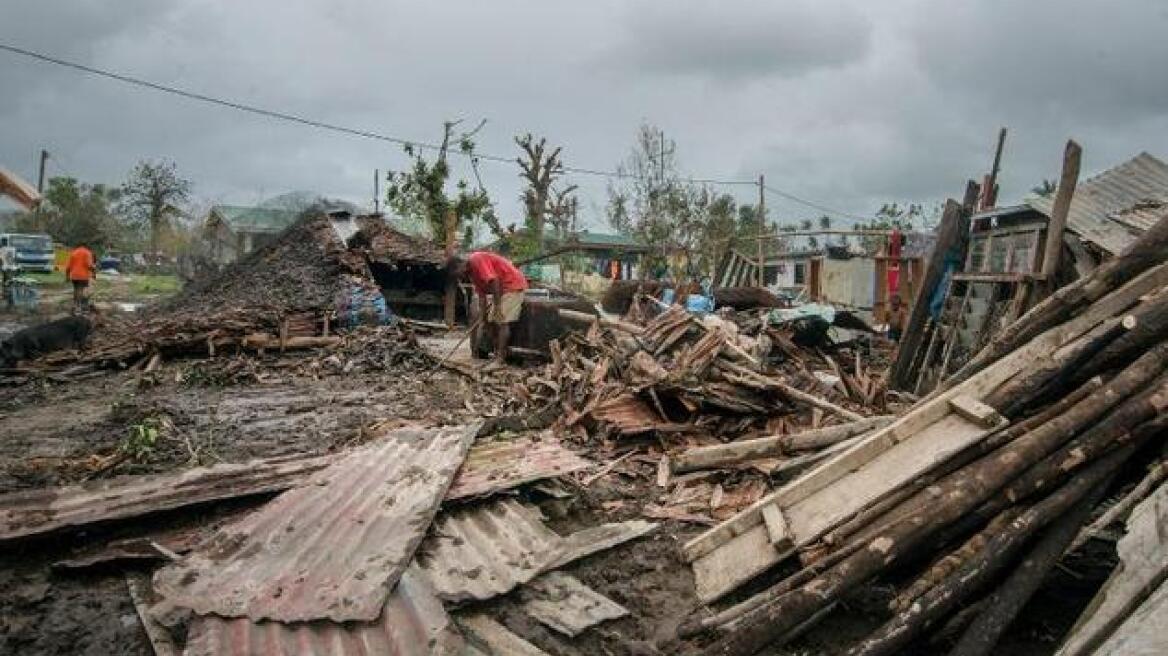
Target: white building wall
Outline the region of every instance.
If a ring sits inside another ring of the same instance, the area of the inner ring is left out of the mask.
[[[870,258],[861,258],[839,259],[823,258],[821,289],[823,302],[862,308],[873,308],[875,301],[875,260]]]

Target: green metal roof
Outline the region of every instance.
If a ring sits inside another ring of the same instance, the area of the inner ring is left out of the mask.
[[[646,246],[630,236],[618,234],[602,233],[586,231],[581,231],[571,235],[570,240],[577,241],[582,244],[618,247],[644,248]]]
[[[280,232],[296,221],[298,213],[288,210],[228,205],[214,205],[211,210],[211,214],[220,218],[230,227],[233,232],[270,233]]]

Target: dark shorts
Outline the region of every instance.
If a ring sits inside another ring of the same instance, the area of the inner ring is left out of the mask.
[[[80,291],[86,289],[89,285],[89,280],[71,280],[74,291]]]

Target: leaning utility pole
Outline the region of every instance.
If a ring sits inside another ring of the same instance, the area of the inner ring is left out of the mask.
[[[39,171],[37,187],[38,194],[43,194],[44,190],[45,174],[45,170],[46,162],[49,157],[47,150],[42,149],[40,156]]]
[[[759,196],[759,201],[757,210],[758,216],[759,237],[757,241],[757,246],[758,266],[756,279],[758,287],[764,287],[764,271],[765,267],[764,246],[764,237],[766,232],[765,225],[765,177],[760,173],[758,182]]]

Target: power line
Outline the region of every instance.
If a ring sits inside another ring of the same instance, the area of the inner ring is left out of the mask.
[[[353,136],[435,151],[441,151],[443,147],[437,144],[391,136],[367,130],[347,127],[286,112],[264,108],[188,90],[66,60],[0,42],[0,50],[124,83],[193,100],[270,118]],[[866,219],[830,208],[768,186],[767,191],[797,203],[829,213],[860,220]],[[580,167],[564,166],[564,170],[571,173],[618,179],[636,179],[636,175],[619,171],[609,171]],[[757,184],[754,180],[735,180],[695,177],[678,178],[688,183],[731,186],[753,186]],[[516,159],[497,155],[478,153],[466,153],[455,149],[454,154],[468,158],[515,165]]]
[[[856,215],[831,208],[821,204],[803,199],[784,191],[776,189],[768,185],[763,185],[766,191],[775,195],[829,214],[833,214],[854,220],[863,221],[868,221],[867,217]]]

